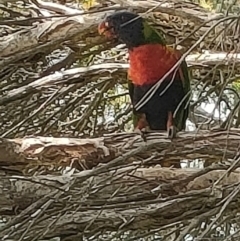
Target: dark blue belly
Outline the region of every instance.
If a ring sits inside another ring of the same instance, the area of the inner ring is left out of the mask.
[[[168,111],[174,112],[185,95],[184,92],[181,80],[174,80],[169,87],[169,81],[164,81],[156,92],[146,104],[138,111],[146,114],[146,117],[151,129],[156,130],[166,130],[167,125]],[[144,85],[142,86],[134,86],[133,101],[133,106],[137,105],[136,104],[153,85]],[[164,92],[161,96],[160,94],[164,91]],[[168,86],[167,90],[164,89]]]

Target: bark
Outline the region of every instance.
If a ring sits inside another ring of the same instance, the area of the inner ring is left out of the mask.
[[[229,217],[239,211],[239,149],[240,129],[223,130],[191,132],[181,132],[175,140],[166,139],[166,133],[148,133],[146,143],[137,133],[115,133],[96,138],[81,139],[64,137],[60,138],[36,136],[14,139],[0,138],[0,215],[8,220],[7,224],[0,227],[0,240],[21,240],[32,241],[59,237],[63,240],[82,240],[83,236],[97,239],[98,235],[107,235],[110,240],[109,232],[136,232],[135,239],[140,231],[147,233],[154,229],[168,230],[176,225],[181,225],[181,233],[175,237],[180,241],[206,219],[216,223],[220,216]],[[143,14],[152,7],[155,7],[145,15],[157,28],[161,28],[165,31],[169,43],[178,44],[184,48],[194,44],[194,48],[211,48],[213,45],[215,50],[229,50],[238,49],[236,40],[237,17],[231,16],[224,18],[218,14],[213,14],[191,3],[180,1],[132,1],[128,0],[112,1],[122,5],[110,5],[102,12],[95,10],[87,14],[81,15],[83,11],[35,0],[34,2],[44,16],[37,24],[30,28],[33,19],[25,19],[5,21],[3,25],[16,25],[27,21],[31,21],[25,29],[0,38],[0,65],[3,73],[28,58],[32,58],[39,53],[46,55],[54,50],[63,48],[72,50],[66,60],[70,65],[92,46],[104,43],[105,47],[112,46],[97,35],[97,24],[106,13],[112,11],[111,7],[118,9],[130,9]],[[65,67],[64,63],[48,69],[43,73],[35,76],[33,81],[6,90],[0,98],[0,105],[4,106],[34,93],[39,93],[50,86],[95,81],[102,77],[119,79],[124,78],[128,64],[108,63],[55,72]],[[200,55],[194,54],[187,56],[188,65],[193,69],[193,78],[197,80],[202,79],[202,72],[216,76],[210,70],[215,68],[221,71],[220,76],[231,78],[230,74],[239,74],[239,55],[232,53],[228,54],[211,52]],[[176,169],[162,168],[161,163],[179,160],[197,160],[211,162],[223,162],[203,169]],[[74,14],[70,16],[53,17],[51,11],[65,15]],[[199,239],[211,229],[210,224]],[[226,23],[232,18],[233,22],[226,27]],[[10,129],[2,135],[7,136]],[[209,21],[213,17],[221,18]],[[234,65],[234,71],[228,70]],[[20,122],[13,127],[21,126]],[[69,171],[67,167],[73,167]]]
[[[202,215],[209,217],[220,211],[221,205],[215,204],[229,202],[224,213],[239,209],[239,170],[235,170],[239,165],[238,153],[240,130],[232,129],[228,131],[217,130],[209,132],[203,131],[196,133],[179,133],[179,137],[172,141],[166,138],[166,133],[148,133],[146,144],[136,133],[123,133],[107,135],[100,138],[88,139],[41,137],[28,137],[21,139],[1,139],[0,152],[1,179],[0,214],[6,217],[15,216],[5,226],[0,229],[0,236],[2,240],[17,240],[21,237],[25,237],[25,240],[35,240],[59,236],[63,238],[75,236],[92,235],[100,232],[138,230],[145,231],[156,228],[161,228],[172,223],[185,221],[198,217],[200,223]],[[196,169],[177,169],[161,168],[158,164],[163,160],[180,159],[187,159],[202,158],[216,160],[232,160],[231,165],[213,165],[202,170]],[[60,175],[54,175],[54,168],[71,165],[80,171],[65,171]],[[32,171],[37,172],[32,176],[28,176]]]
[[[109,231],[148,230],[162,227],[175,222],[185,221],[203,214],[212,215],[218,212],[220,207],[215,205],[224,199],[239,186],[239,172],[235,171],[230,174],[225,171],[210,169],[203,171],[199,171],[191,169],[183,169],[173,170],[158,167],[152,168],[137,168],[133,166],[123,168],[115,167],[119,169],[94,176],[94,170],[90,171],[93,175],[86,171],[71,175],[54,176],[53,175],[28,177],[15,176],[2,178],[0,184],[5,189],[0,197],[0,215],[16,215],[6,226],[0,229],[0,237],[11,238],[16,241],[23,234],[27,241],[37,237],[48,238],[59,236],[68,236],[80,233],[88,235]],[[239,207],[238,194],[228,206],[228,210]],[[13,227],[18,223],[23,223],[18,229]],[[214,181],[218,181],[215,186],[211,187]],[[26,230],[28,223],[33,224]]]
[[[53,74],[50,74],[44,77],[38,79],[32,82],[27,85],[22,86],[9,91],[6,95],[0,97],[0,105],[4,105],[12,101],[18,100],[23,98],[29,95],[37,92],[41,92],[43,88],[48,88],[48,86],[53,85],[71,84],[73,83],[88,82],[92,81],[97,80],[102,76],[110,75],[112,78],[123,77],[125,81],[126,73],[129,66],[128,64],[114,63],[108,63],[95,65],[89,67],[85,67],[75,68],[63,71],[59,71]],[[240,74],[240,54],[217,53],[206,53],[204,54],[194,54],[187,56],[186,60],[189,66],[197,71],[193,72],[193,79],[197,79],[201,78],[201,74],[205,71],[202,67],[207,66],[208,69],[213,69],[215,65],[221,66],[222,74],[224,71],[227,73],[230,65],[234,65],[235,70],[235,74]],[[230,64],[222,67],[222,65],[223,62]],[[210,82],[214,82],[212,78]],[[233,82],[236,79],[232,79]]]
[[[96,12],[86,15],[81,15],[84,11],[64,8],[64,14],[70,14],[72,16],[47,19],[36,26],[5,36],[0,38],[0,57],[5,58],[0,61],[1,70],[7,67],[9,63],[13,63],[25,58],[38,53],[48,53],[50,49],[55,49],[60,47],[60,43],[70,40],[76,43],[84,40],[84,43],[91,45],[101,44],[102,40],[97,33],[97,25],[106,14],[113,12],[111,9],[119,9],[116,4],[108,7],[105,12]],[[209,21],[210,17],[223,18],[220,14],[214,14],[209,12],[197,5],[186,2],[158,2],[157,6],[145,1],[141,1],[140,5],[133,2],[135,1],[124,1],[122,9],[127,9],[131,8],[135,11],[141,13],[146,12],[146,10],[152,9],[151,13],[144,15],[160,27],[164,28],[169,39],[168,43],[175,43],[181,41],[181,45],[188,47],[200,39],[200,37],[205,36],[202,40],[203,44],[200,46],[223,46],[218,44],[221,35],[221,42],[225,37],[224,45],[224,50],[229,47],[233,50],[236,44],[232,35],[235,25],[233,24],[227,28],[221,23],[223,19],[217,24],[215,20],[208,22],[204,25],[204,21]],[[4,23],[9,25],[13,24],[17,24],[28,19],[11,21]],[[215,26],[214,33],[207,34],[208,30],[212,28],[214,22]],[[236,17],[230,15],[225,21],[233,19],[237,21]],[[194,34],[189,36],[191,32]],[[224,29],[224,36],[222,32]]]
[[[8,64],[13,63],[30,56],[33,56],[38,53],[48,53],[50,49],[55,49],[60,43],[73,38],[78,34],[81,35],[80,39],[86,39],[86,31],[88,32],[96,28],[96,24],[93,20],[89,19],[85,22],[82,17],[71,17],[55,20],[49,20],[39,25],[23,32],[17,32],[11,35],[0,38],[0,42],[1,56],[0,66],[4,69],[8,67]],[[89,43],[93,44],[90,37],[89,39]],[[101,37],[96,36],[96,40]]]
[[[34,172],[39,169],[39,172],[46,173],[53,171],[53,167],[71,166],[80,170],[91,169],[101,163],[106,163],[115,158],[120,161],[125,160],[129,163],[147,160],[146,165],[159,164],[163,161],[169,160],[188,159],[188,160],[201,159],[213,162],[221,160],[223,157],[227,159],[234,159],[238,154],[240,130],[234,128],[229,130],[219,130],[191,132],[180,132],[177,138],[172,140],[167,139],[165,132],[151,133],[146,134],[147,142],[143,141],[140,135],[133,133],[122,133],[105,135],[99,138],[80,139],[72,138],[36,137],[28,137],[21,139],[1,139],[0,148],[0,165],[2,170],[14,171],[25,174]]]

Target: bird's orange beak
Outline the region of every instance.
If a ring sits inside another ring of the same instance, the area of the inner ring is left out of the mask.
[[[104,36],[110,39],[114,38],[115,35],[114,34],[112,30],[113,29],[109,27],[109,23],[106,21],[101,22],[98,26],[98,32],[99,34]]]

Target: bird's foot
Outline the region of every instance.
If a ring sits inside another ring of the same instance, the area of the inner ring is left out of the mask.
[[[167,131],[168,137],[170,139],[172,139],[176,137],[177,132],[177,128],[176,127],[172,125],[172,126],[169,127]]]
[[[148,141],[146,139],[146,135],[148,132],[148,128],[144,128],[140,129],[139,128],[135,128],[134,131],[135,133],[140,134],[140,135],[144,141],[144,142]]]

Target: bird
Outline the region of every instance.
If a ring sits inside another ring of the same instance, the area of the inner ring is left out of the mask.
[[[168,138],[175,138],[178,131],[185,130],[189,111],[189,104],[190,80],[187,63],[184,59],[174,71],[165,77],[169,70],[179,61],[182,56],[181,52],[167,45],[163,32],[157,30],[148,23],[149,22],[138,14],[126,11],[119,11],[108,16],[98,24],[98,33],[106,38],[106,39],[125,44],[128,50],[129,67],[127,80],[129,93],[133,110],[133,120],[134,130],[139,131],[149,130],[156,131],[167,131]],[[137,110],[136,106],[146,93],[163,77],[164,77],[160,85],[150,99]]]

